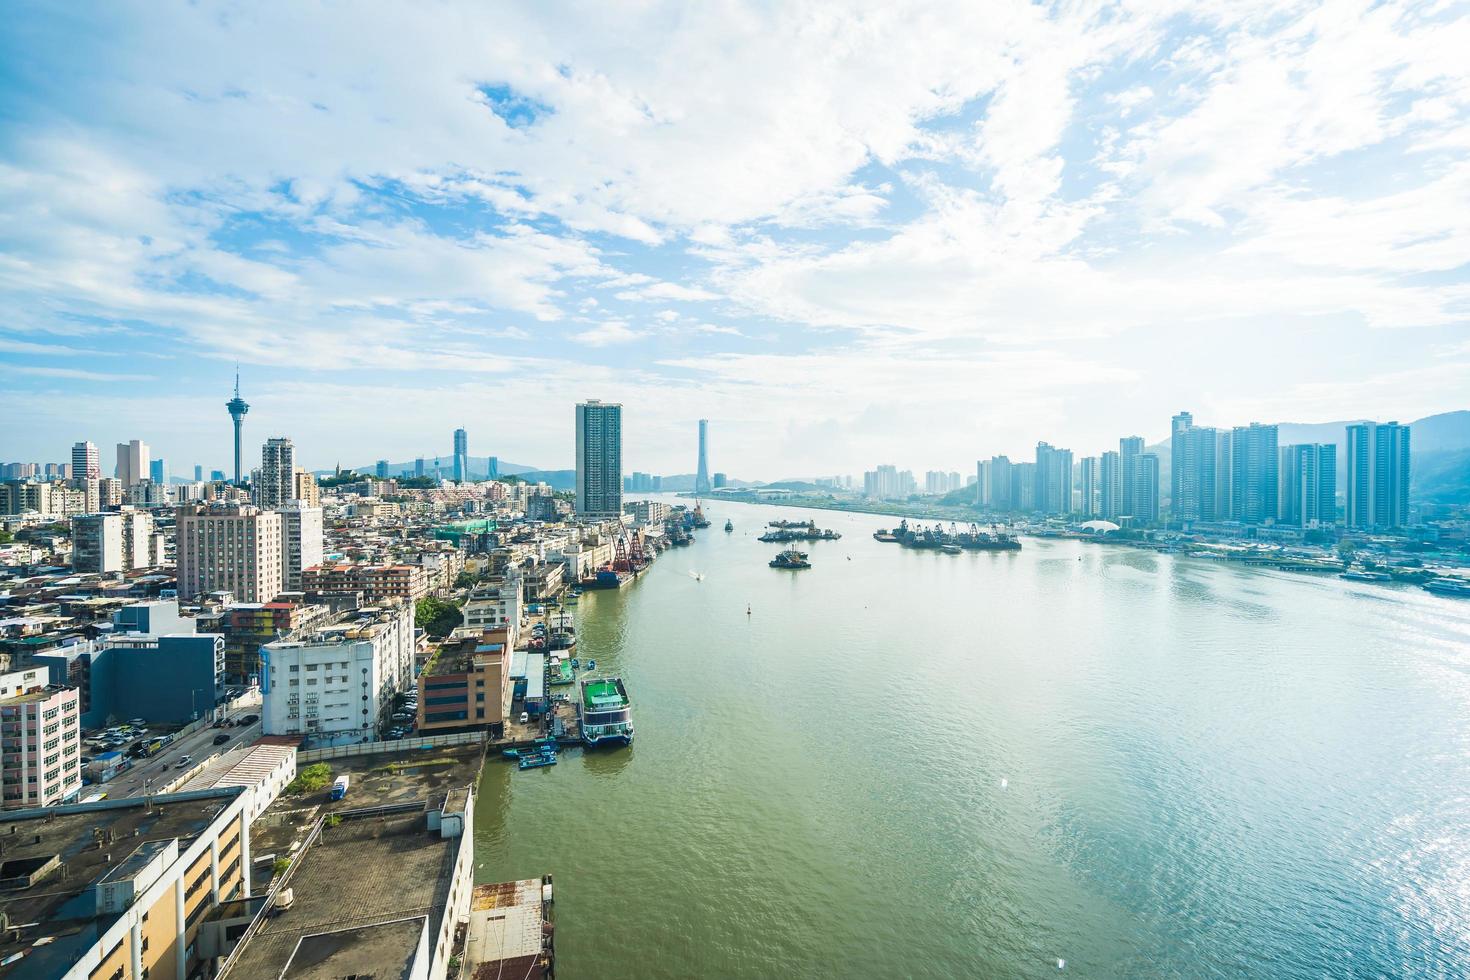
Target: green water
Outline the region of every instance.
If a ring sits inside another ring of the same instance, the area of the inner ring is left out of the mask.
[[[492,761],[482,778],[476,825],[480,881],[556,874],[558,975],[564,979],[638,977],[1461,977],[1470,975],[1470,604],[1410,589],[1256,570],[1122,548],[1029,538],[1020,554],[907,552],[869,537],[887,518],[716,503],[695,545],[665,553],[644,578],[620,593],[588,594],[579,605],[579,655],[626,679],[638,734],[632,749],[565,754],[560,765],[529,773]],[[812,515],[845,539],[807,544],[814,568],[780,572],[765,565],[780,547],[754,541],[767,519]]]

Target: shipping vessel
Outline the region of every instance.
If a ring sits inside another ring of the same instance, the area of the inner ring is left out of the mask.
[[[1454,578],[1440,578],[1424,583],[1422,588],[1436,594],[1460,598],[1470,598],[1470,581]]]
[[[770,567],[781,569],[805,569],[811,567],[807,553],[792,549],[788,549],[780,553],[768,563]]]
[[[619,677],[587,678],[581,682],[581,697],[578,707],[582,740],[587,747],[610,745],[631,745],[634,735],[630,704],[624,683]]]

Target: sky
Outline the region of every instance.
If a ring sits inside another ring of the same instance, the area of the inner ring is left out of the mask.
[[[1470,8],[1454,3],[975,3],[714,3],[26,4],[7,7],[0,46],[0,460],[63,461],[80,438],[103,446],[141,437],[179,473],[227,467],[235,365],[247,400],[246,455],[269,436],[289,435],[310,468],[449,453],[453,428],[468,429],[471,453],[555,469],[572,465],[574,402],[591,397],[624,403],[624,470],[693,472],[698,418],[711,419],[711,467],[746,480],[856,473],[879,464],[972,472],[977,457],[1029,458],[1038,439],[1093,455],[1130,433],[1160,440],[1174,411],[1192,409],[1199,424],[1413,418],[1470,405]]]

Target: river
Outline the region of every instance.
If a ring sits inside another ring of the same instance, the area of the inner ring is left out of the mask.
[[[591,593],[579,604],[580,656],[624,677],[635,705],[636,743],[630,750],[566,753],[558,766],[522,773],[497,760],[486,765],[476,806],[479,880],[556,875],[558,975],[564,980],[709,977],[1461,977],[1470,975],[1470,604],[1408,588],[1253,569],[1117,546],[1028,538],[1021,553],[915,553],[870,538],[890,518],[715,502],[695,545],[663,554],[644,577],[619,593]],[[784,515],[842,531],[842,541],[807,544],[814,568],[796,573],[766,567],[779,547],[755,541],[765,522]]]

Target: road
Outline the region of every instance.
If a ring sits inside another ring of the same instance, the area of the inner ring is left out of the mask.
[[[152,758],[135,760],[133,768],[105,783],[83,787],[82,796],[97,791],[105,791],[111,799],[140,796],[150,789],[166,784],[202,762],[240,745],[249,745],[261,735],[261,727],[258,721],[249,726],[216,729],[209,726],[173,742]],[[227,717],[235,719],[261,712],[259,691],[247,694],[233,704]],[[220,734],[230,734],[230,741],[216,747],[212,740]],[[192,756],[189,765],[180,770],[177,765],[184,755]]]

